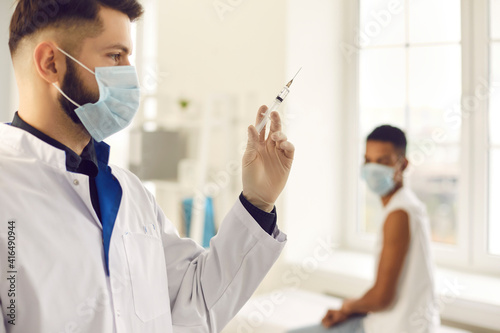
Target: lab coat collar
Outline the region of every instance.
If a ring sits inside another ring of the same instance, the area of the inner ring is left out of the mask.
[[[35,158],[43,163],[56,168],[62,171],[66,171],[66,155],[65,151],[57,148],[47,143],[22,129],[5,124],[0,124],[0,142],[20,154]],[[110,151],[110,146],[103,142],[98,143],[94,142],[98,161],[108,166]]]
[[[0,141],[3,146],[7,146],[16,153],[30,158],[34,158],[43,163],[62,171],[66,171],[66,152],[55,147],[39,139],[38,138],[22,129],[5,124],[0,124]]]
[[[79,173],[94,177],[98,174],[98,164],[93,139],[91,139],[80,156],[68,147],[35,128],[26,122],[19,116],[18,112],[16,112],[13,120],[11,126],[17,127],[26,131],[41,140],[57,148],[65,151],[66,155],[66,165],[67,171]]]

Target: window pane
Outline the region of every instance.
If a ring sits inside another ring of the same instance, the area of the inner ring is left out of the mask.
[[[488,239],[488,247],[489,253],[496,255],[500,255],[500,205],[498,204],[500,201],[500,149],[492,149],[490,156],[490,179],[489,183],[490,187],[489,206],[489,216]]]
[[[443,133],[441,137],[448,142],[456,143],[460,140],[461,108],[460,104],[462,87],[461,78],[461,47],[457,45],[448,45],[446,46],[418,47],[410,48],[409,85],[409,103],[412,110],[409,123],[411,124],[409,135],[415,138],[432,138],[436,129]]]
[[[500,144],[500,131],[498,131],[498,127],[500,123],[500,55],[500,43],[492,43],[491,48],[490,63],[490,100],[489,104],[490,114],[490,139],[492,144]]]
[[[490,17],[491,29],[490,34],[492,39],[500,39],[500,19],[499,21],[500,13],[500,0],[491,0],[490,3]]]
[[[360,114],[360,156],[364,156],[366,136],[376,127],[383,124],[389,124],[403,128],[405,127],[406,81],[406,50],[402,47],[400,48],[374,49],[362,50],[360,54],[360,76],[359,80],[360,88],[359,96]],[[359,196],[360,216],[358,230],[365,233],[372,233],[376,231],[382,216],[382,209],[379,197],[366,190],[365,184],[361,181]]]
[[[411,186],[427,207],[431,223],[433,241],[457,244],[457,210],[462,112],[461,107],[462,83],[461,32],[461,0],[433,0],[401,1],[410,6],[398,15],[393,15],[387,9],[391,1],[373,0],[360,0],[360,35],[370,26],[375,33],[379,24],[378,34],[367,39],[367,45],[402,45],[392,47],[365,49],[361,51],[359,73],[360,141],[364,142],[366,135],[375,127],[382,124],[390,124],[405,129],[410,144],[408,148],[409,158],[413,164],[406,177],[407,185]],[[381,216],[380,199],[367,191],[365,185],[361,182],[359,201],[361,209],[359,232],[371,233],[378,228]],[[360,146],[360,154],[364,154],[364,144]],[[417,45],[424,43],[433,45]]]
[[[359,102],[361,111],[360,126],[362,136],[366,136],[375,126],[386,123],[404,127],[405,121],[406,81],[405,50],[402,48],[390,48],[388,49],[381,49],[363,50],[360,55],[360,89]]]
[[[359,42],[361,47],[380,45],[401,45],[405,44],[405,1],[381,0],[360,0],[360,21]]]
[[[408,155],[411,165],[407,173],[407,179],[408,183],[420,199],[425,203],[430,220],[432,237],[433,241],[451,244],[456,244],[457,230],[458,221],[457,218],[457,207],[459,184],[459,170],[460,148],[458,145],[454,146],[448,146],[434,145],[430,140],[411,140],[408,149]]]
[[[461,0],[419,0],[417,1],[410,1],[409,12],[409,29],[410,43],[448,42],[459,42],[461,39]]]

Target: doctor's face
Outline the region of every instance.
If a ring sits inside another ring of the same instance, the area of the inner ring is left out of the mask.
[[[123,66],[130,65],[129,58],[132,51],[131,28],[131,23],[128,16],[120,12],[108,8],[102,7],[99,14],[103,27],[103,31],[99,36],[91,38],[85,38],[79,46],[79,54],[70,54],[94,72],[96,67]],[[97,82],[94,75],[82,67],[71,59],[66,56],[66,72],[62,84],[62,90],[78,104],[83,105],[89,103],[96,103],[99,99],[99,91]],[[60,94],[59,101],[62,108],[75,123],[80,124],[82,123],[74,111],[77,107]]]

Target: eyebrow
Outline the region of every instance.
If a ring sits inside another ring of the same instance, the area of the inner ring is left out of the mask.
[[[378,161],[383,160],[387,160],[385,159],[390,160],[391,158],[391,156],[389,155],[384,155],[376,159]],[[364,156],[365,159],[369,159],[367,155]]]
[[[109,46],[103,49],[107,50],[114,49],[119,49],[123,51],[125,53],[129,55],[133,54],[132,53],[130,49],[129,51],[129,48],[122,44],[116,44]]]

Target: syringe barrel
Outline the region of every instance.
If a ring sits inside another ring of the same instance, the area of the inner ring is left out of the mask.
[[[277,111],[282,102],[278,99],[275,99],[272,104],[268,107],[268,109],[264,115],[264,117],[261,121],[257,126],[256,128],[259,134],[261,131],[266,125],[270,117],[270,115],[273,111]]]
[[[290,92],[290,91],[286,85],[277,97],[276,99],[277,99],[281,102],[283,102]]]
[[[276,98],[266,112],[263,119],[261,121],[257,126],[256,128],[259,134],[263,129],[264,129],[269,119],[271,112],[276,111],[277,111],[282,102],[283,102],[290,92],[290,91],[286,85]]]

